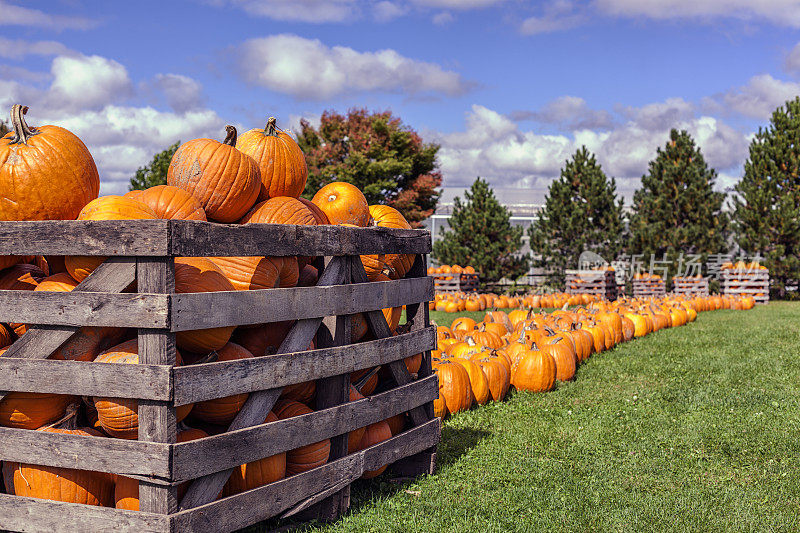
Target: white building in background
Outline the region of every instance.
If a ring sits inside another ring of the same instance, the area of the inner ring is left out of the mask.
[[[537,219],[538,213],[542,209],[547,192],[547,188],[493,188],[494,193],[499,202],[507,208],[511,213],[510,219],[512,224],[519,225],[524,227],[522,254],[530,254],[528,230],[533,221]],[[436,241],[440,237],[442,230],[449,228],[449,219],[452,213],[455,197],[460,197],[463,203],[467,188],[461,187],[443,187],[441,195],[435,213],[427,220],[422,225],[432,233],[432,240]],[[533,269],[529,273],[529,277],[535,274]]]

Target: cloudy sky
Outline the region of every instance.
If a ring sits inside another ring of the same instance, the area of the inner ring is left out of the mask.
[[[356,105],[375,110],[390,109],[429,140],[441,143],[440,161],[445,186],[464,186],[480,174],[496,186],[546,186],[581,143],[595,152],[607,173],[616,177],[621,193],[631,195],[657,146],[665,144],[670,126],[689,129],[720,176],[718,188],[732,187],[741,175],[750,137],[777,106],[800,92],[800,0],[225,0],[108,2],[0,0],[0,108],[4,115],[13,103],[28,104],[30,124],[59,124],[78,134],[91,150],[100,170],[103,193],[123,193],[133,172],[170,143],[202,136],[223,139],[225,123],[243,128],[262,127],[270,114],[285,128],[295,127],[302,116],[314,121],[326,108],[343,112]]]

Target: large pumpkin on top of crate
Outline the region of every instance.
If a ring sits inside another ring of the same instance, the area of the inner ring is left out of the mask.
[[[99,176],[94,160],[83,142],[76,136],[64,128],[50,125],[35,127],[29,127],[24,119],[28,106],[14,105],[11,112],[11,131],[0,140],[0,215],[0,220],[74,220],[83,207],[99,195]]]

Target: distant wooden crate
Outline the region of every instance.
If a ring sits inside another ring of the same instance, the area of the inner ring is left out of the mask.
[[[672,277],[673,287],[673,293],[678,294],[708,296],[709,294],[709,282],[708,278],[698,277]]]
[[[477,292],[479,287],[479,278],[477,274],[434,274],[430,276],[434,278],[434,287],[437,292],[444,292],[448,293],[457,292]],[[444,279],[449,277],[453,279]]]
[[[604,298],[608,300],[615,300],[618,295],[618,288],[614,271],[604,270],[566,270],[565,286],[567,294],[590,294]]]
[[[438,395],[437,377],[432,373],[430,352],[436,345],[435,328],[429,325],[427,301],[433,299],[433,283],[426,275],[425,255],[431,251],[430,234],[420,230],[264,224],[229,225],[177,220],[0,222],[0,254],[110,256],[71,292],[0,291],[0,322],[27,322],[29,330],[0,357],[0,400],[10,391],[134,399],[138,405],[138,441],[0,427],[0,461],[119,474],[139,480],[140,512],[0,494],[0,530],[73,532],[77,531],[220,532],[237,530],[268,518],[307,514],[329,520],[348,509],[350,482],[387,463],[401,475],[431,473],[440,431],[439,419],[434,417],[433,401]],[[174,257],[233,256],[297,256],[315,256],[320,275],[317,286],[182,294],[174,293]],[[295,322],[276,354],[245,359],[176,366],[176,333],[190,330],[253,325],[286,320]],[[239,466],[330,438],[330,454],[328,463],[245,492],[217,498],[232,473]],[[122,364],[50,360],[49,355],[78,332],[81,326],[137,328],[140,364]],[[176,407],[237,394],[250,395],[226,431],[188,442],[176,442]],[[285,387],[312,381],[316,384],[316,412],[273,422],[264,422]],[[405,279],[369,283],[359,255],[379,253],[415,253],[415,263]],[[348,454],[348,432],[406,412],[410,428],[365,450]],[[350,403],[351,372],[382,367],[392,375],[386,391]],[[394,336],[380,308],[406,306],[407,325],[402,333]],[[353,319],[358,314],[364,317],[374,340],[352,343]],[[411,376],[403,359],[422,353],[419,374]],[[177,488],[187,482],[186,493],[179,500]],[[132,285],[139,293],[123,292]]]
[[[642,278],[644,279],[633,279],[632,283],[633,291],[633,297],[636,298],[663,297],[666,293],[665,281],[662,279]]]
[[[757,303],[768,303],[770,283],[769,271],[764,269],[754,269],[742,270],[726,269],[721,271],[721,283],[723,294],[731,296],[752,296]]]

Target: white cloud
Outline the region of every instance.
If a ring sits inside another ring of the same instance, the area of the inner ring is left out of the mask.
[[[732,89],[723,94],[705,100],[705,104],[711,109],[721,112],[735,112],[745,116],[762,120],[768,119],[776,108],[800,95],[800,83],[778,80],[768,74],[761,74],[751,78],[746,85]]]
[[[27,26],[48,28],[56,31],[66,29],[86,30],[96,26],[97,22],[89,18],[48,14],[40,10],[33,9],[16,5],[0,0],[0,26],[9,25]]]
[[[251,15],[282,21],[291,21],[313,23],[326,23],[347,21],[359,15],[359,8],[357,0],[222,0],[211,3],[218,5],[231,5],[242,9]]]
[[[443,26],[453,22],[454,18],[450,12],[444,11],[433,16],[432,19],[433,24],[440,26]]]
[[[410,94],[438,93],[452,96],[464,93],[470,86],[459,74],[442,69],[439,65],[407,58],[390,49],[373,52],[361,52],[342,46],[329,47],[318,40],[312,40],[289,34],[283,34],[246,41],[238,50],[240,68],[247,81],[280,92],[307,99],[325,99],[355,91],[403,92]]]
[[[448,9],[467,10],[483,8],[501,4],[506,0],[412,0],[416,5],[427,7]]]
[[[73,109],[98,109],[110,103],[130,95],[132,91],[132,85],[126,69],[119,62],[99,56],[83,56],[75,57],[59,56],[52,61],[51,72],[54,78],[50,90],[50,105],[69,107]]]
[[[407,9],[404,7],[389,1],[381,1],[373,6],[373,16],[377,21],[386,22],[397,18],[407,13]]]
[[[656,19],[695,18],[704,18],[733,17],[745,20],[764,19],[776,24],[795,27],[800,27],[800,1],[796,0],[632,0],[595,0],[594,5],[600,11],[611,16],[636,17],[646,17]]]
[[[800,74],[800,43],[799,43],[793,47],[793,48],[787,56],[785,60],[784,67],[788,72],[796,74]]]
[[[626,108],[622,110],[629,119],[606,130],[582,129],[567,135],[544,135],[524,130],[510,118],[484,106],[474,105],[466,117],[464,131],[434,136],[443,145],[438,155],[447,186],[468,185],[479,175],[488,179],[496,186],[546,187],[558,175],[563,164],[582,144],[594,152],[607,174],[617,178],[619,191],[628,198],[638,186],[641,175],[646,173],[648,163],[668,138],[670,128],[686,129],[692,135],[709,165],[733,175],[739,172],[746,156],[749,142],[748,136],[713,117],[699,116],[683,111],[686,104],[677,99],[638,108]],[[718,184],[718,189],[730,186],[726,181]],[[675,117],[671,123],[666,117]],[[556,101],[570,101],[563,98]]]
[[[572,96],[562,96],[544,106],[540,111],[521,111],[515,112],[510,115],[514,120],[534,120],[539,122],[558,125],[567,130],[594,129],[603,129],[611,127],[614,121],[610,112],[603,110],[592,110],[583,98]]]
[[[28,41],[19,39],[15,40],[0,37],[0,57],[11,59],[20,59],[31,55],[40,56],[56,56],[60,55],[67,56],[73,56],[78,54],[61,43],[54,41]]]
[[[155,78],[153,85],[163,93],[169,106],[174,110],[180,113],[199,108],[204,102],[203,92],[201,84],[189,77],[176,74],[158,74]]]

